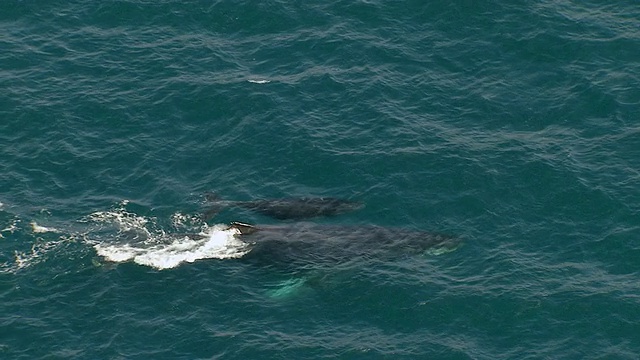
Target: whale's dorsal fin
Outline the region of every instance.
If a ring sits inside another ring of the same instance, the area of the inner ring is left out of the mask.
[[[233,228],[238,230],[239,231],[241,235],[248,235],[254,233],[260,229],[254,226],[254,225],[233,221],[232,223],[231,221],[229,228]]]

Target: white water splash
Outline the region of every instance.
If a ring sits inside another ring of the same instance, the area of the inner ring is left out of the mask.
[[[201,224],[201,220],[199,216],[195,215],[189,215],[178,212],[171,215],[171,220],[173,227],[178,228],[189,228]]]
[[[152,267],[160,270],[174,268],[185,262],[189,263],[203,259],[219,259],[238,258],[243,256],[250,251],[247,244],[236,238],[237,230],[233,229],[228,229],[223,225],[218,225],[211,228],[208,234],[202,234],[202,239],[194,239],[187,236],[174,237],[171,242],[152,245],[142,244],[95,244],[94,247],[99,255],[112,262],[125,262],[132,261],[138,264]]]
[[[189,263],[203,259],[221,259],[238,258],[243,256],[250,251],[249,245],[243,242],[236,237],[238,233],[236,229],[230,229],[228,225],[221,224],[209,227],[196,215],[186,215],[178,212],[171,215],[171,232],[167,232],[165,226],[158,224],[158,219],[136,214],[125,209],[128,202],[124,201],[114,210],[94,212],[86,217],[81,221],[96,224],[87,234],[88,243],[93,246],[99,256],[110,262],[134,262],[138,264],[155,268],[160,270],[174,268],[184,263]]]
[[[59,232],[58,230],[54,228],[50,228],[39,225],[34,221],[33,220],[30,224],[34,233],[40,233],[55,232]]]
[[[83,221],[88,221],[102,223],[113,223],[117,224],[121,231],[129,231],[133,229],[142,230],[149,221],[147,218],[127,211],[122,208],[111,211],[101,211],[95,212],[86,217]]]

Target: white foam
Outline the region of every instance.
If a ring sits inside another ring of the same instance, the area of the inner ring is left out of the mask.
[[[54,232],[58,232],[58,230],[54,228],[49,228],[39,225],[34,221],[33,220],[30,224],[34,233],[39,233]]]
[[[171,222],[174,228],[189,228],[201,225],[201,220],[199,216],[195,215],[188,215],[177,212],[171,215]]]
[[[264,84],[272,82],[270,80],[260,79],[249,79],[248,82],[258,84]]]
[[[236,238],[237,230],[233,229],[228,229],[224,226],[220,225],[211,228],[209,232],[203,235],[203,239],[193,239],[187,236],[173,238],[171,242],[151,245],[145,244],[95,244],[94,247],[99,255],[112,262],[125,262],[132,261],[138,264],[152,267],[160,270],[174,268],[185,262],[189,263],[203,259],[223,259],[243,257],[249,250],[248,245]]]
[[[98,255],[111,262],[133,262],[158,269],[168,269],[177,267],[181,264],[203,259],[224,259],[241,257],[251,250],[249,246],[236,237],[237,229],[229,229],[228,225],[215,225],[209,228],[198,216],[175,213],[171,216],[172,232],[187,233],[198,233],[198,236],[184,236],[167,234],[166,229],[159,225],[156,218],[136,214],[125,209],[129,201],[125,200],[117,207],[109,211],[97,211],[85,217],[80,221],[93,224],[87,235],[88,241],[94,248]],[[111,230],[116,230],[115,235]],[[111,228],[115,224],[115,229]]]
[[[18,220],[16,219],[14,219],[12,223],[8,226],[5,228],[0,230],[0,232],[6,232],[13,233],[17,230],[17,226]]]
[[[70,241],[70,239],[66,237],[60,237],[59,239],[48,241],[41,241],[34,243],[29,251],[14,251],[14,261],[15,265],[7,269],[10,272],[14,272],[34,265],[47,260],[47,253],[53,251],[64,243]]]
[[[122,231],[127,231],[133,229],[144,229],[146,224],[148,223],[148,219],[144,217],[128,212],[123,209],[119,209],[112,211],[101,211],[90,214],[87,218],[91,221],[101,223],[116,223]]]

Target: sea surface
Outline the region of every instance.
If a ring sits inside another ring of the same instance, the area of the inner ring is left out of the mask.
[[[637,359],[640,353],[640,7],[637,0],[605,1],[536,0],[532,1],[404,1],[4,0],[0,2],[0,359]],[[279,220],[244,207],[233,200],[341,198],[363,206],[334,216]],[[274,230],[276,238],[252,240],[228,225],[232,220]],[[460,244],[443,252],[425,242],[442,235]]]

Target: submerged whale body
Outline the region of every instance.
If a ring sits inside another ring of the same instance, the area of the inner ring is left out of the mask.
[[[369,258],[390,258],[409,255],[438,255],[456,250],[461,244],[458,238],[443,234],[370,225],[362,226],[346,226],[326,225],[302,222],[293,224],[256,226],[238,222],[232,222],[229,228],[235,230],[238,238],[252,246],[251,251],[244,257],[271,262],[280,260],[286,263],[290,263],[303,261],[324,262],[347,261],[358,257]]]
[[[213,194],[207,194],[207,199],[211,205],[209,209],[204,213],[205,220],[210,219],[223,209],[227,207],[237,207],[253,211],[280,220],[298,220],[326,216],[332,216],[358,209],[363,206],[361,203],[343,199],[327,197],[295,198],[269,199],[246,201],[234,201],[220,200]]]

